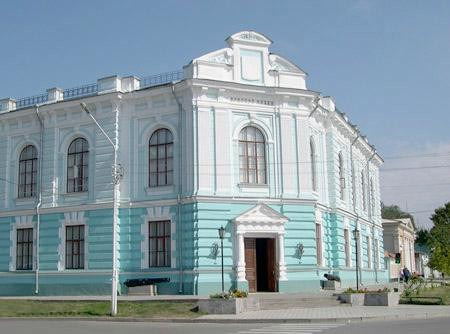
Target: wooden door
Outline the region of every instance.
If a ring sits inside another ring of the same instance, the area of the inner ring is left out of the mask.
[[[257,288],[257,279],[256,256],[256,238],[244,238],[245,251],[246,279],[248,282],[249,292],[256,292]]]
[[[267,239],[267,265],[268,263],[267,270],[268,285],[267,287],[269,292],[274,292],[276,291],[276,287],[275,266],[275,239],[270,238],[272,239]]]

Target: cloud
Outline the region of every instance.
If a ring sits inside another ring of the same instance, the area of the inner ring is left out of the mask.
[[[445,203],[450,201],[450,143],[441,143],[437,144],[427,143],[418,148],[413,149],[403,146],[403,149],[397,149],[395,156],[385,157],[385,163],[380,171],[381,177],[380,183],[382,200],[386,205],[393,204],[399,205],[402,209],[411,212],[415,218],[418,227],[431,227],[432,225],[430,218],[435,209]]]

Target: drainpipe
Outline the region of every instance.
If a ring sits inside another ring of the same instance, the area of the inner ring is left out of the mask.
[[[184,272],[183,267],[183,234],[181,214],[182,183],[182,141],[182,127],[183,129],[182,118],[183,115],[182,110],[182,105],[178,99],[175,93],[174,84],[171,84],[171,91],[178,106],[179,115],[178,138],[179,145],[178,146],[178,158],[179,162],[178,175],[178,184],[177,207],[177,229],[179,253],[179,290],[179,294],[183,294],[183,276]]]
[[[372,251],[370,255],[373,257],[373,255],[375,248],[375,229],[373,225],[374,223],[372,220],[372,214],[373,216],[371,199],[372,195],[371,185],[370,174],[370,165],[369,167],[370,161],[375,157],[376,153],[375,149],[372,155],[367,162],[366,166],[367,170],[367,175],[368,195],[368,218],[372,225],[371,230],[372,228]],[[375,272],[375,281],[378,282],[378,275],[376,263],[373,263]],[[371,258],[370,261],[372,260]]]
[[[35,280],[35,294],[39,294],[39,276],[40,260],[39,256],[40,234],[40,210],[42,203],[42,179],[43,157],[43,138],[44,124],[39,113],[39,108],[40,107],[36,106],[35,110],[38,120],[40,124],[40,147],[39,152],[40,156],[39,163],[39,173],[38,177],[39,179],[39,183],[38,202],[36,206],[36,214],[37,218],[36,231],[36,257]]]

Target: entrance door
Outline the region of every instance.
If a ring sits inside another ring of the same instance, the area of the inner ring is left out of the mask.
[[[275,266],[275,239],[265,238],[244,238],[245,251],[246,277],[249,287],[249,292],[263,291],[270,292],[276,291]]]
[[[257,292],[257,285],[256,250],[256,238],[244,238],[245,252],[245,263],[246,279],[248,282],[249,292]]]

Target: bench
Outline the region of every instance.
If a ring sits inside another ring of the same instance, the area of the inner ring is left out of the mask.
[[[137,279],[127,279],[124,283],[128,288],[128,295],[148,295],[153,296],[157,295],[157,288],[156,283],[163,283],[170,282],[170,278],[139,278]]]

